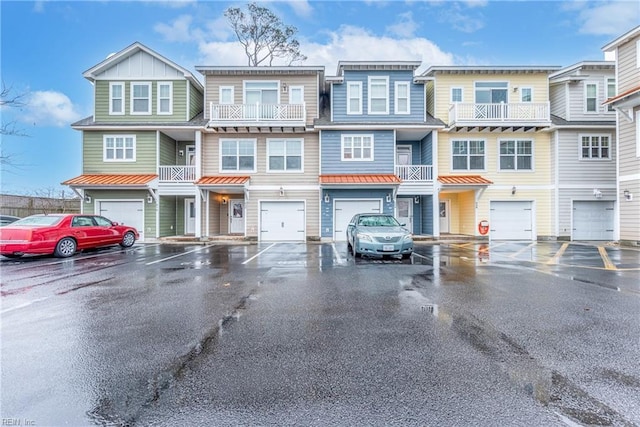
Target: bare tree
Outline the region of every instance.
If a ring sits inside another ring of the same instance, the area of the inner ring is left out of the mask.
[[[233,29],[239,41],[243,46],[248,59],[248,65],[257,66],[267,62],[270,67],[275,59],[284,59],[288,65],[306,60],[306,56],[300,53],[300,44],[294,37],[297,32],[297,27],[286,25],[271,10],[251,2],[247,7],[247,13],[239,8],[230,7],[225,11],[225,15]]]
[[[4,110],[6,107],[19,108],[25,105],[24,99],[26,95],[25,93],[19,94],[15,94],[12,87],[7,87],[3,80],[0,95],[0,111]],[[22,130],[16,127],[17,121],[13,120],[6,123],[3,119],[0,125],[0,136],[10,135],[19,136],[29,136]],[[0,167],[11,166],[13,165],[12,155],[0,151]]]

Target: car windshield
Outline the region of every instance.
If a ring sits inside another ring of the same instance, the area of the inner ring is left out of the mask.
[[[359,218],[358,223],[359,226],[365,226],[386,227],[392,227],[399,226],[399,224],[395,218],[390,216],[363,216]]]
[[[19,220],[10,224],[13,226],[19,226],[23,225],[28,226],[48,226],[56,224],[61,221],[63,217],[59,216],[52,216],[45,215],[41,216],[30,216]]]

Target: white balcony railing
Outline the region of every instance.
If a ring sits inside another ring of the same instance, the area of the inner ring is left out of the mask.
[[[449,124],[477,122],[483,123],[496,122],[507,122],[520,123],[525,122],[529,123],[544,122],[550,121],[550,106],[548,102],[544,103],[535,103],[527,102],[525,103],[487,103],[483,104],[471,103],[457,103],[451,104],[449,111]]]
[[[251,122],[290,122],[303,123],[306,119],[306,108],[304,104],[216,104],[210,103],[210,120],[213,122],[230,122],[234,123]]]
[[[159,182],[195,182],[196,171],[195,166],[171,165],[165,166],[159,166]]]
[[[432,165],[403,165],[401,166],[396,166],[395,169],[396,175],[403,181],[412,181],[416,182],[421,181],[433,181],[432,170]]]

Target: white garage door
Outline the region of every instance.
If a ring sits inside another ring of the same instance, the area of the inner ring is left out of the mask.
[[[572,240],[614,240],[613,230],[614,222],[614,201],[573,201],[573,231]]]
[[[305,241],[306,237],[305,232],[305,211],[304,202],[300,201],[284,201],[280,202],[261,202],[260,213],[260,241]]]
[[[346,241],[346,230],[349,222],[354,215],[358,213],[381,213],[381,200],[340,200],[335,200],[334,215],[334,241]]]
[[[141,201],[100,201],[98,206],[99,210],[99,214],[113,221],[135,227],[138,231],[140,235],[140,241],[144,241],[144,203]]]
[[[491,214],[490,217],[490,238],[493,240],[534,240],[533,231],[533,215],[532,202],[522,201],[508,202],[491,202],[490,207]]]

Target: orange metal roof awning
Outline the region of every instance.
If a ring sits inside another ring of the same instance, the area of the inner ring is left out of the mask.
[[[636,86],[628,90],[613,97],[607,99],[602,105],[606,105],[614,103],[628,96],[633,95],[640,93],[640,86]]]
[[[123,175],[107,174],[89,174],[77,176],[78,177],[67,180],[60,184],[79,187],[124,186],[139,186],[143,187],[147,185],[153,180],[158,178],[158,175],[152,174],[143,174],[131,175],[127,174]]]
[[[479,175],[448,175],[444,176],[438,176],[438,180],[441,184],[446,185],[463,185],[467,186],[472,185],[479,186],[477,185],[484,186],[493,184],[493,182]]]
[[[337,175],[320,175],[320,184],[361,184],[366,185],[389,184],[400,184],[401,180],[396,175],[390,174],[372,174],[362,175],[341,174]]]
[[[226,185],[224,186],[233,185],[242,185],[247,182],[251,178],[248,176],[206,176],[199,179],[196,183],[196,185]]]

